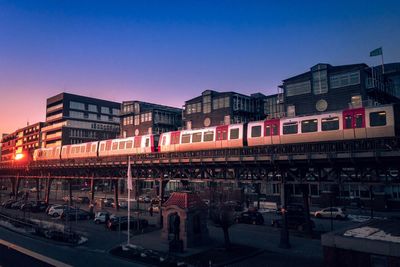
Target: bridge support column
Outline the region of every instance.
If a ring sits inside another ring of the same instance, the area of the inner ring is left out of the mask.
[[[118,199],[119,191],[118,189],[119,181],[117,178],[115,181],[114,179],[114,196],[115,202],[114,200],[115,206],[116,211],[119,211],[119,203]]]
[[[312,238],[312,228],[310,216],[309,199],[309,185],[307,184],[301,184],[301,187],[303,196],[304,208],[306,223],[305,225],[306,229],[304,229],[307,235],[311,238]]]
[[[45,201],[47,205],[48,203],[49,205],[50,198],[51,184],[53,179],[49,177],[48,177],[46,181]]]
[[[15,185],[14,195],[15,198],[17,201],[18,197],[19,190],[21,179],[20,177],[17,177],[15,183],[14,187]]]
[[[14,178],[10,178],[11,190],[10,198],[13,198],[11,197],[15,198],[16,196],[15,188],[16,186],[15,187],[16,183],[16,179]]]
[[[94,203],[95,189],[95,185],[94,176],[92,176],[91,179],[91,194],[90,209],[90,213],[93,213],[94,207],[95,201]]]
[[[182,180],[180,181],[184,189],[187,190],[189,186],[189,180]]]
[[[161,177],[159,180],[159,191],[158,193],[160,201],[159,202],[159,219],[158,221],[159,225],[158,225],[161,230],[163,226],[163,218],[161,210],[162,205],[164,201],[165,188],[168,182],[168,180],[165,180]]]
[[[286,249],[290,248],[289,238],[289,234],[287,222],[287,212],[286,210],[287,206],[286,185],[285,181],[286,177],[285,178],[286,173],[282,173],[281,179],[281,194],[282,222],[282,226],[280,236],[280,242],[279,247],[282,248],[286,248]]]
[[[36,200],[39,201],[40,199],[40,192],[41,190],[39,182],[39,178],[37,178],[36,181],[36,190],[37,188],[36,195]]]
[[[72,188],[72,180],[71,178],[68,182],[68,186],[69,198],[69,205],[71,206],[73,205],[73,201]]]

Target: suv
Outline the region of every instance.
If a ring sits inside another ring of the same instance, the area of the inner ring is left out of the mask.
[[[60,216],[61,219],[64,220],[68,219],[69,220],[85,220],[85,219],[89,220],[91,218],[91,214],[88,212],[83,210],[77,209],[68,209],[70,210],[65,209],[64,210]]]
[[[248,212],[243,212],[238,216],[236,217],[235,221],[238,223],[242,223],[251,224],[260,225],[264,224],[264,219],[261,213],[256,211],[246,211]]]
[[[56,217],[60,216],[67,207],[66,205],[54,205],[50,207],[47,213],[49,216]]]
[[[114,217],[110,218],[110,219],[107,226],[110,230],[116,230],[120,229],[123,230],[127,230],[128,226],[128,218],[127,216],[123,216],[121,217]],[[138,227],[138,219],[133,217],[130,217],[130,228],[133,229],[137,229]],[[144,219],[139,219],[139,229],[143,229],[147,227],[148,225],[148,221]]]
[[[23,211],[38,212],[42,212],[46,210],[47,206],[46,202],[44,201],[35,201],[37,202],[31,201],[33,202],[29,202],[22,205],[20,209]]]
[[[347,215],[344,208],[338,207],[329,207],[315,212],[315,217],[320,218],[331,218],[339,219],[344,219],[348,216]]]
[[[295,229],[301,231],[305,230],[307,221],[306,220],[306,215],[303,206],[299,205],[291,204],[292,205],[287,205],[286,209],[286,213],[287,225],[289,229]],[[273,219],[271,223],[272,226],[278,227],[282,227],[283,225],[283,219]],[[310,219],[311,228],[315,228],[315,223]],[[280,211],[279,214],[282,215],[282,211]]]
[[[94,221],[96,224],[105,223],[107,213],[110,217],[110,213],[106,211],[100,211],[102,212],[97,212],[95,215]]]

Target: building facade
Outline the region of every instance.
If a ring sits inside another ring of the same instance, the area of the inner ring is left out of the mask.
[[[33,124],[17,130],[11,134],[4,136],[2,140],[1,151],[1,161],[10,161],[15,159],[18,154],[22,157],[27,157],[31,158],[35,149],[41,147],[41,130],[44,125],[43,121]]]
[[[121,106],[121,137],[127,137],[150,134],[158,134],[164,132],[172,131],[176,130],[182,126],[182,109],[161,105],[139,101],[124,101]]]
[[[327,64],[317,64],[311,68],[308,72],[283,80],[281,87],[284,91],[286,116],[291,116],[313,114],[322,112],[340,110],[368,105],[382,104],[396,102],[398,100],[391,90],[388,90],[388,79],[387,75],[383,74],[381,68],[372,68],[364,64],[357,64],[338,66],[334,66]]]
[[[82,96],[66,93],[62,93],[47,99],[46,110],[46,125],[42,130],[42,147],[48,147],[88,142],[92,141],[117,138],[120,131],[120,103],[98,99]]]
[[[283,104],[275,100],[279,95],[267,96],[260,93],[253,94],[249,96],[233,92],[218,92],[211,90],[206,90],[199,96],[185,102],[183,116],[184,125],[186,129],[193,129],[226,124],[241,123],[257,120],[264,120],[269,114],[269,110],[274,112],[283,108]]]

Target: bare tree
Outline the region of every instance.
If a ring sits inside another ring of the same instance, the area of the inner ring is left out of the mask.
[[[235,222],[235,214],[234,210],[231,206],[220,203],[220,204],[215,207],[211,212],[211,219],[215,226],[220,227],[223,231],[224,235],[225,247],[228,251],[231,247],[231,244],[229,234],[229,229]]]

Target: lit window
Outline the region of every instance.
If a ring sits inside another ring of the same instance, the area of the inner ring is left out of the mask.
[[[371,127],[380,126],[385,126],[387,124],[386,117],[386,113],[385,111],[381,111],[379,112],[374,112],[370,113],[370,125]]]
[[[297,122],[293,122],[295,123],[284,123],[283,126],[283,133],[284,135],[291,134],[297,134],[298,132],[298,126]]]

